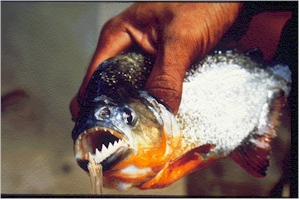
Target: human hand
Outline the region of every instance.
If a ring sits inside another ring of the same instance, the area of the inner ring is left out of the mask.
[[[96,50],[85,77],[77,95],[72,101],[70,107],[73,119],[76,120],[79,110],[79,105],[78,101],[82,101],[88,83],[93,73],[99,65],[103,61],[112,57],[123,51],[125,51],[134,44],[139,46],[148,53],[156,56],[156,60],[152,71],[146,85],[146,89],[152,94],[166,103],[175,114],[177,113],[181,98],[183,80],[187,69],[194,62],[196,58],[202,58],[217,44],[224,34],[231,26],[234,22],[242,6],[242,3],[136,3],[123,12],[106,23],[101,32]]]

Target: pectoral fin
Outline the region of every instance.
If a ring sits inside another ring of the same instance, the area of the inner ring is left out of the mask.
[[[204,168],[211,164],[211,163],[216,161],[220,159],[221,158],[211,158],[207,159],[202,156],[203,154],[207,154],[213,147],[214,149],[214,145],[210,144],[206,144],[206,145],[201,146],[189,152],[179,159],[169,163],[164,167],[164,169],[159,172],[155,178],[139,186],[140,189],[159,188],[165,187],[171,184],[177,180],[181,178],[187,174],[199,169]]]

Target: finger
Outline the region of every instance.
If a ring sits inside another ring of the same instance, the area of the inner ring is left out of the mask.
[[[182,54],[182,50],[185,49],[176,43],[175,44],[179,46],[174,46],[174,42],[169,42],[164,43],[166,44],[163,50],[159,51],[157,55],[155,64],[146,84],[146,89],[152,94],[158,98],[164,101],[167,105],[173,112],[175,114],[177,113],[181,99],[182,90],[183,82],[185,75],[186,71],[191,64],[195,60],[194,52],[188,51]]]
[[[167,106],[171,109],[171,111],[175,114],[177,113],[180,102],[181,101],[182,85],[180,76],[176,73],[171,73],[166,71],[167,67],[163,68],[162,69],[161,64],[158,64],[159,67],[154,67],[150,77],[149,78],[146,85],[146,89],[152,94],[156,97],[165,102]]]

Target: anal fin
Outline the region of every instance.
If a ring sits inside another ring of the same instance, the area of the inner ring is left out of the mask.
[[[269,165],[269,158],[271,150],[271,145],[272,139],[276,137],[275,127],[279,125],[280,110],[281,110],[286,100],[283,93],[279,93],[277,97],[273,101],[269,109],[269,123],[263,128],[264,132],[262,134],[260,130],[255,129],[241,144],[241,145],[236,148],[235,151],[230,154],[230,157],[245,170],[249,173],[255,177],[265,177],[267,168]]]
[[[245,142],[245,143],[241,145],[232,153],[231,153],[230,157],[245,170],[249,173],[255,177],[264,177],[266,174],[267,167],[269,166],[269,162],[270,148],[263,148],[257,147],[256,143],[250,142]]]

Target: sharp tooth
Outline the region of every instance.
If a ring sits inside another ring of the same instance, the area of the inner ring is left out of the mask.
[[[117,148],[121,146],[120,145],[119,141],[115,141],[114,146],[115,147]]]
[[[109,143],[108,148],[109,149],[111,149],[113,147],[112,143]]]
[[[98,127],[96,127],[95,130],[98,131]]]
[[[107,156],[108,152],[108,150],[104,144],[103,143],[101,151],[102,155],[103,155]]]
[[[114,146],[118,146],[119,142],[118,144],[118,141],[115,141],[113,145]]]
[[[105,128],[102,129],[106,132],[108,130]]]
[[[96,148],[96,154],[97,158],[99,156],[101,156],[101,152]]]
[[[102,153],[96,148],[96,154],[95,159],[97,163],[101,163],[99,162],[103,161],[103,157],[104,157]]]

